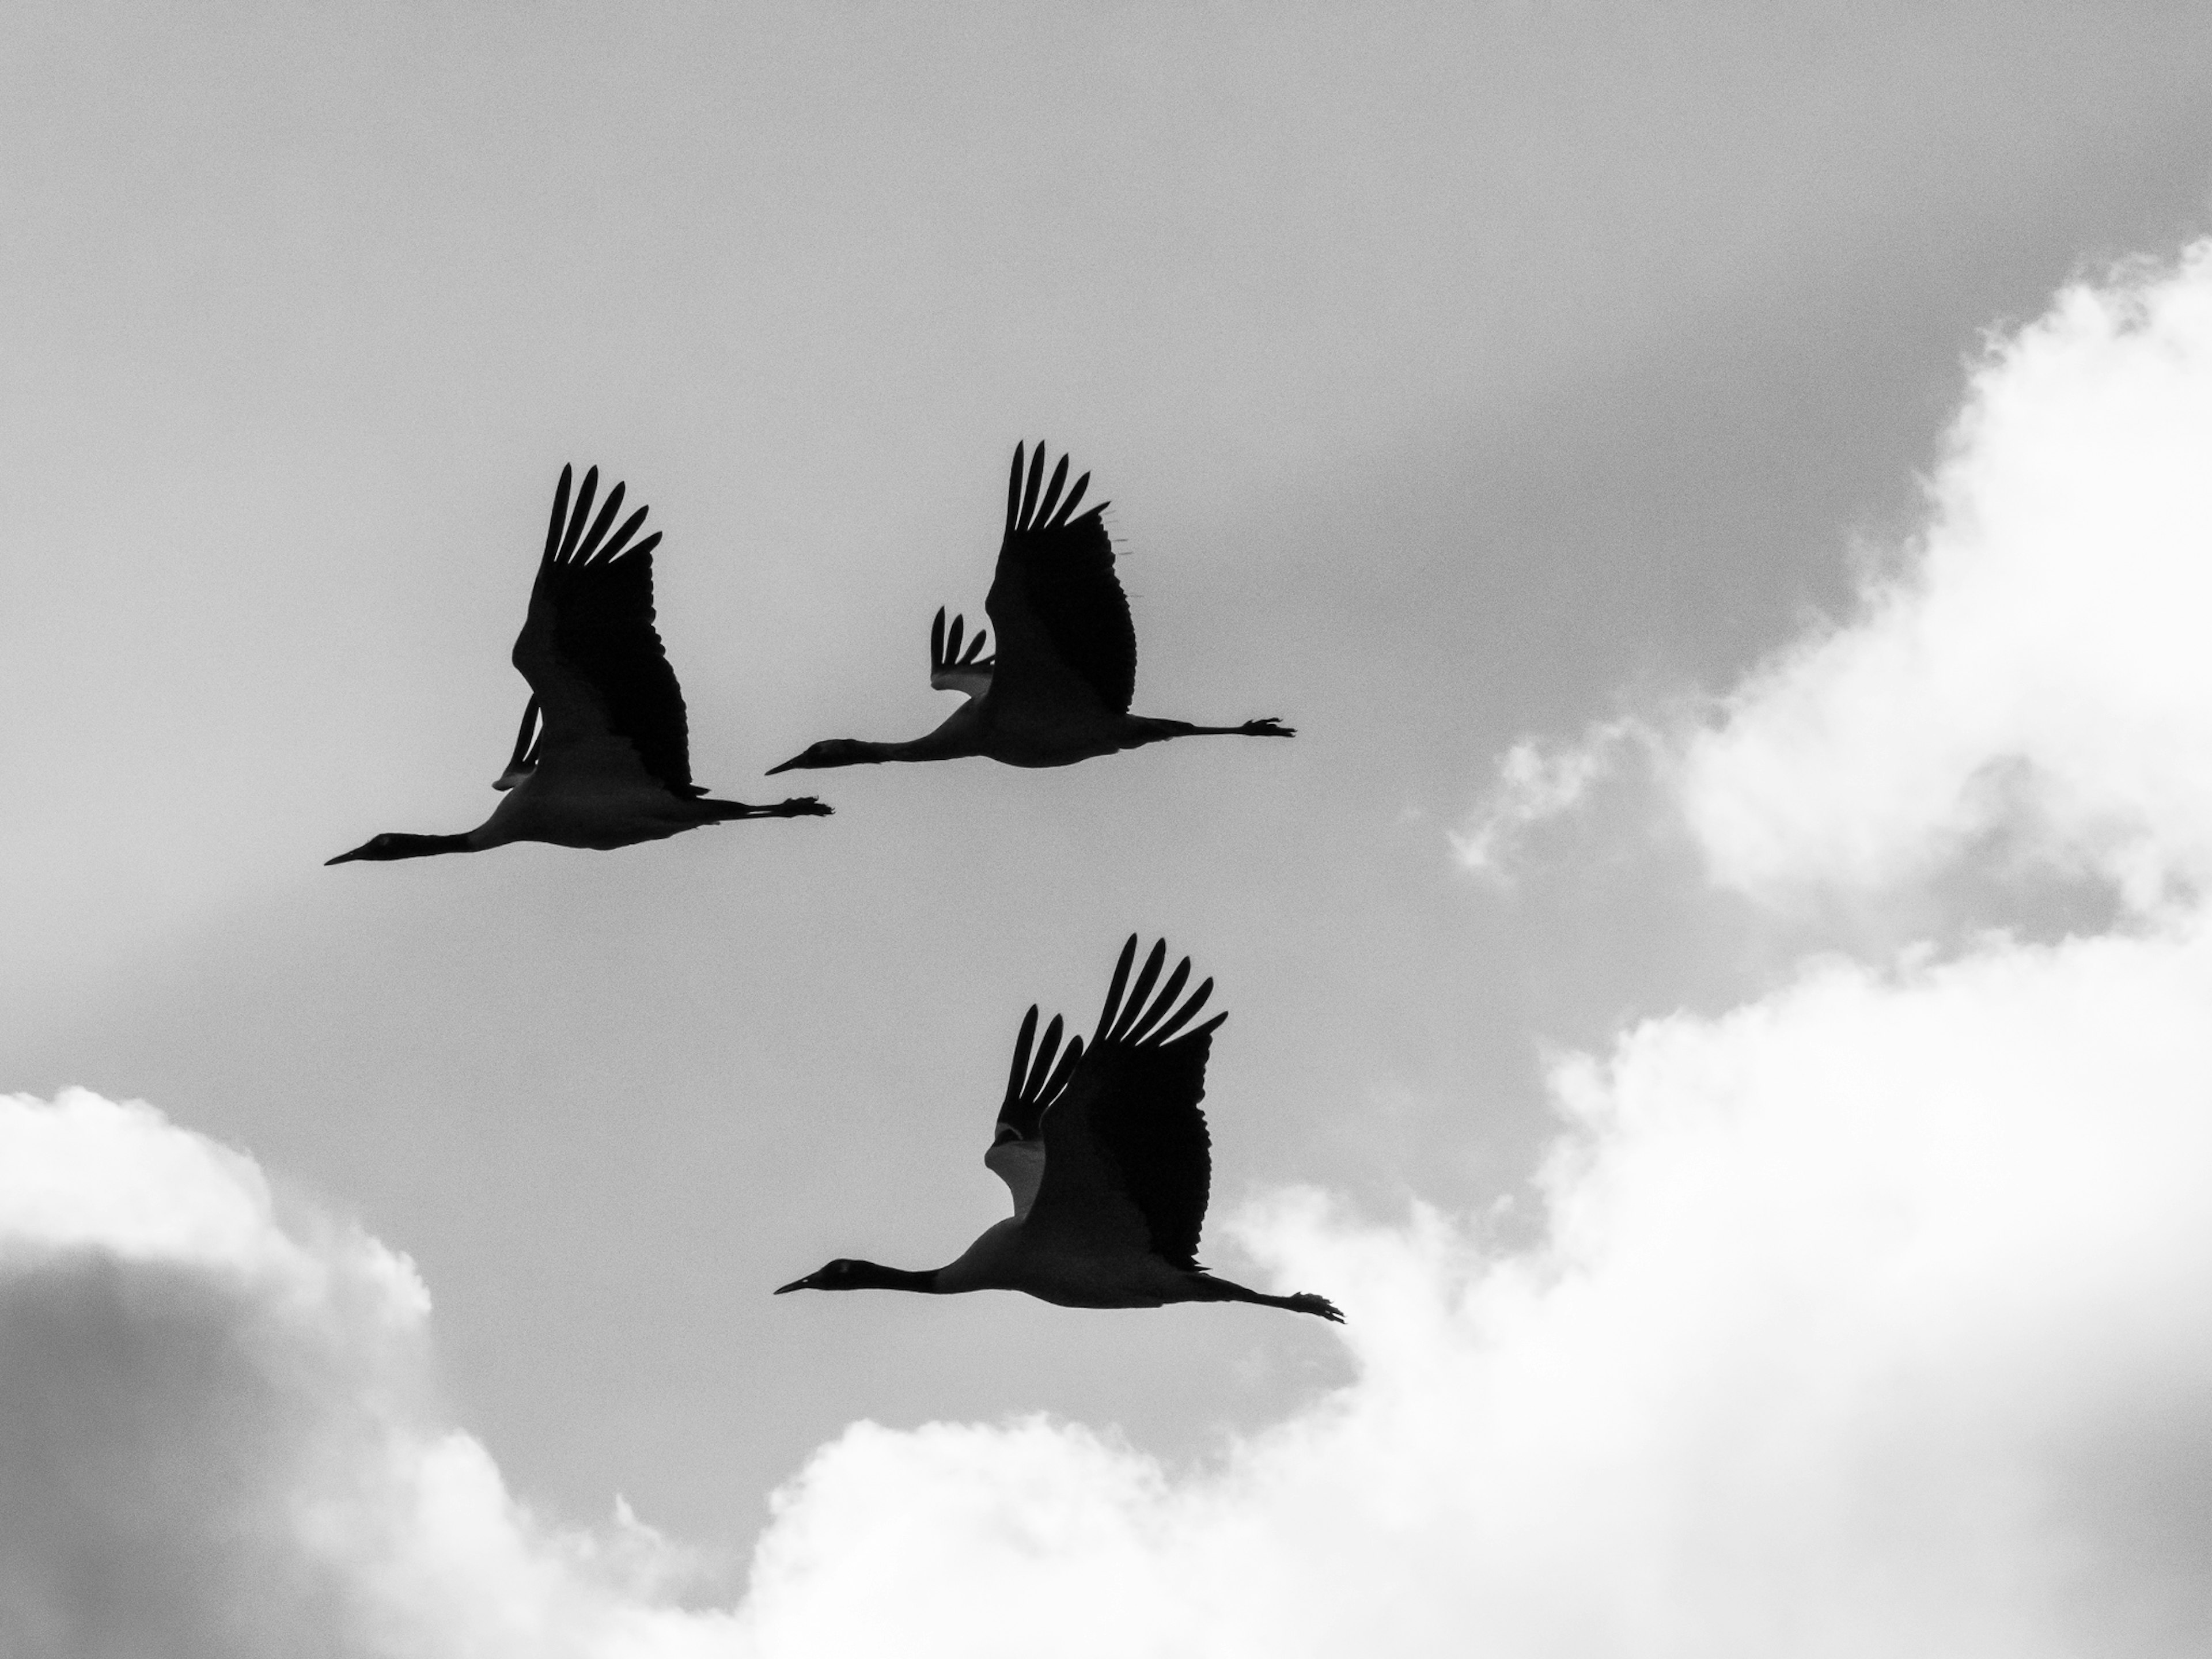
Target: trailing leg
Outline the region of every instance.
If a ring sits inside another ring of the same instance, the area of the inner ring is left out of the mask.
[[[812,796],[792,798],[771,805],[754,805],[740,802],[710,798],[699,799],[696,805],[711,811],[711,815],[706,821],[714,823],[768,817],[788,817],[831,815],[833,809]]]
[[[1285,1297],[1263,1293],[1202,1271],[1188,1275],[1184,1282],[1188,1293],[1176,1299],[1209,1302],[1229,1301],[1243,1302],[1316,1316],[1334,1322],[1343,1322],[1343,1315],[1329,1299],[1314,1293],[1295,1293]]]
[[[1295,728],[1285,726],[1274,716],[1255,720],[1234,726],[1202,726],[1184,721],[1152,717],[1127,716],[1125,728],[1129,737],[1124,746],[1132,747],[1173,738],[1197,735],[1242,735],[1290,738],[1295,735]]]

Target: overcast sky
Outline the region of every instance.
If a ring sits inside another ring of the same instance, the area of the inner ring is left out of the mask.
[[[0,1485],[40,1495],[0,1527],[0,1628],[23,1653],[488,1652],[995,1652],[1021,1630],[976,1601],[1015,1577],[1040,1608],[1115,1599],[1117,1652],[1329,1651],[1383,1631],[1405,1651],[1662,1654],[2197,1651],[2211,1439],[2203,1003],[2212,788],[2202,640],[2212,495],[2212,15],[2196,5],[1518,5],[1419,7],[7,7],[0,112]],[[325,869],[376,830],[462,830],[486,814],[526,692],[508,662],[560,466],[596,465],[653,510],[660,629],[690,702],[694,774],[723,796],[778,798],[762,770],[823,736],[913,736],[943,716],[924,653],[938,605],[981,617],[1012,444],[1042,437],[1094,473],[1138,626],[1137,711],[1209,721],[1281,715],[1294,744],[1185,743],[1038,775],[977,762],[811,774],[834,819],[732,825],[606,855],[548,848]],[[1087,1021],[1124,935],[1161,933],[1218,981],[1210,1265],[1339,1300],[1346,1329],[1245,1307],[1083,1315],[1018,1297],[769,1297],[833,1254],[935,1266],[1004,1209],[981,1161],[1013,1032],[1032,1000]],[[2104,1359],[2067,1370],[2094,1312]]]

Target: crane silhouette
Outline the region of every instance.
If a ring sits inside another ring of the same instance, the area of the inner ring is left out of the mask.
[[[932,761],[979,756],[1023,767],[1055,767],[1172,738],[1198,735],[1293,736],[1293,729],[1270,717],[1218,726],[1131,714],[1137,644],[1127,602],[1114,571],[1114,553],[1101,516],[1107,502],[1075,514],[1090,481],[1086,472],[1062,498],[1069,460],[1064,453],[1044,486],[1045,447],[1040,441],[1025,471],[1024,446],[1017,444],[1009,483],[1005,533],[985,610],[1000,638],[995,657],[981,656],[988,630],[979,629],[963,653],[963,617],[954,618],[948,637],[942,608],[933,624],[931,685],[964,692],[969,700],[933,732],[903,743],[832,738],[817,743],[769,772],[899,761]]]
[[[659,532],[632,542],[648,510],[641,506],[611,533],[626,489],[617,482],[594,520],[597,467],[588,470],[571,506],[572,469],[565,465],[557,486],[546,544],[512,660],[531,688],[512,757],[495,787],[506,795],[483,825],[452,835],[382,834],[325,863],[392,860],[477,851],[525,840],[604,850],[666,837],[703,825],[748,818],[828,815],[831,809],[808,796],[758,806],[712,798],[690,778],[686,713],[679,685],[654,626],[652,556]]]
[[[1212,992],[1210,978],[1177,1007],[1191,965],[1186,957],[1154,995],[1166,947],[1157,942],[1132,986],[1128,981],[1139,940],[1133,934],[1122,951],[1091,1042],[1073,1038],[1061,1048],[1062,1020],[1055,1015],[1033,1050],[1040,1011],[1033,1004],[1022,1024],[986,1165],[1006,1182],[1015,1213],[988,1228],[955,1261],[932,1270],[903,1270],[843,1257],[776,1291],[888,1289],[940,1295],[991,1289],[1016,1290],[1062,1306],[1136,1309],[1184,1302],[1246,1302],[1342,1321],[1340,1310],[1319,1294],[1267,1295],[1206,1272],[1195,1258],[1211,1183],[1210,1140],[1200,1105],[1212,1033],[1227,1017],[1223,1012],[1185,1031]]]

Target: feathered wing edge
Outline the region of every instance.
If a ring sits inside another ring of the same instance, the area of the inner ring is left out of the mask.
[[[599,480],[596,465],[589,468],[571,513],[573,465],[565,463],[556,489],[524,641],[518,641],[518,659],[530,647],[550,644],[550,638],[532,638],[530,629],[536,627],[550,637],[554,620],[540,599],[550,601],[549,571],[569,559],[581,544],[580,562],[600,552],[608,560],[619,556],[649,510],[641,507],[602,550],[601,543],[623,498],[627,484],[617,482],[588,536],[584,533]],[[514,787],[535,769],[542,730],[540,698],[534,690],[528,699],[510,761],[493,787],[502,790]],[[661,538],[657,532],[637,550],[647,553]],[[515,665],[528,678],[528,668],[519,659]]]
[[[626,484],[617,481],[594,523],[590,514],[598,484],[598,467],[589,467],[571,507],[573,466],[565,463],[556,491],[544,548],[532,587],[527,616],[511,656],[515,667],[532,686],[532,703],[541,703],[543,694],[534,675],[550,669],[557,653],[562,590],[575,568],[591,564],[604,568],[626,553],[638,558],[649,555],[662,539],[658,531],[632,546],[631,539],[650,509],[641,506],[610,538],[607,531],[625,495]],[[528,760],[524,740],[518,738],[516,766]],[[524,726],[531,726],[527,709]]]
[[[617,482],[594,521],[589,517],[599,476],[596,465],[588,468],[572,511],[568,508],[573,466],[564,465],[553,506],[541,570],[551,565],[611,561],[628,551],[641,556],[649,553],[662,538],[658,531],[632,549],[628,544],[650,509],[641,506],[610,538],[607,532],[623,501],[627,484]]]
[[[576,690],[587,686],[611,729],[632,742],[645,769],[678,796],[701,797],[707,791],[690,781],[686,720],[681,690],[654,623],[652,554],[662,539],[660,532],[637,537],[649,509],[641,506],[617,524],[627,487],[618,481],[593,513],[599,483],[598,467],[588,468],[578,489],[571,467],[564,465],[556,490],[528,617],[513,654],[546,722],[526,746],[520,734],[510,779],[529,774],[556,721],[577,719]]]
[[[1153,1250],[1170,1264],[1190,1272],[1200,1270],[1196,1253],[1211,1189],[1211,1140],[1201,1107],[1212,1032],[1226,1019],[1225,1011],[1192,1026],[1213,990],[1210,977],[1185,998],[1190,963],[1186,957],[1160,986],[1165,941],[1157,943],[1131,983],[1138,938],[1133,934],[1121,952],[1087,1056],[1099,1073],[1099,1091],[1089,1098],[1089,1126],[1094,1139],[1117,1170],[1124,1189],[1145,1217]]]
[[[1085,1045],[1079,1037],[1070,1040],[1062,1052],[1060,1047],[1065,1022],[1056,1014],[1045,1029],[1041,1044],[1036,1040],[1040,1007],[1032,1004],[1020,1028],[1010,1068],[1006,1091],[997,1118],[998,1137],[1034,1140],[1039,1136],[1043,1112],[1061,1096],[1082,1057]]]
[[[1167,1043],[1200,1011],[1212,994],[1214,981],[1208,977],[1180,1008],[1168,1017],[1189,975],[1190,958],[1182,958],[1156,999],[1146,1004],[1164,961],[1165,939],[1156,942],[1132,988],[1127,983],[1139,937],[1133,933],[1121,953],[1092,1040],[1093,1049],[1104,1045],[1158,1046]],[[1193,1039],[1210,1033],[1228,1018],[1224,1011],[1188,1035]]]
[[[1091,1047],[1164,1047],[1203,1007],[1213,992],[1213,979],[1205,980],[1179,1009],[1175,1006],[1190,973],[1190,958],[1183,957],[1147,1008],[1146,1003],[1164,961],[1165,940],[1157,942],[1133,988],[1127,985],[1139,939],[1133,933],[1121,952]],[[1056,1013],[1037,1039],[1041,1007],[1034,1003],[1025,1014],[1018,1035],[996,1126],[1021,1139],[1036,1139],[1045,1110],[1060,1097],[1086,1050],[1083,1038],[1071,1038],[1061,1049],[1065,1020]],[[1228,1018],[1225,1010],[1186,1036],[1188,1042],[1208,1035]]]
[[[1088,471],[1080,476],[1063,501],[1060,496],[1069,467],[1069,457],[1062,455],[1040,502],[1039,491],[1046,454],[1045,445],[1040,441],[1029,461],[1024,487],[1024,444],[1018,441],[1010,473],[1005,538],[1025,532],[1058,528],[1068,522],[1087,489],[1091,476]],[[1085,516],[1099,514],[1109,503],[1101,501]]]
[[[1013,698],[1079,696],[1068,678],[1088,689],[1110,717],[1127,714],[1134,691],[1138,644],[1127,599],[1115,574],[1115,553],[1103,521],[1103,501],[1077,513],[1089,484],[1086,472],[1063,495],[1069,459],[1063,454],[1048,483],[1044,477],[1045,446],[1018,445],[1009,477],[1006,526],[986,605],[997,630],[1000,655],[994,690]]]
[[[1070,461],[1063,453],[1041,501],[1038,497],[1046,450],[1041,441],[1028,467],[1026,490],[1024,487],[1024,443],[1018,443],[1010,477],[1005,538],[1024,532],[1055,529],[1065,526],[1087,489],[1091,474],[1084,474],[1061,499]],[[997,658],[982,656],[989,630],[981,628],[963,653],[963,616],[952,616],[948,634],[946,608],[939,607],[932,628],[930,684],[933,689],[961,691],[974,698],[988,691]],[[1103,512],[1108,503],[1103,501],[1091,509],[1091,516]]]
[[[1039,1010],[1034,1004],[1024,1017],[1011,1066],[1006,1095],[997,1116],[993,1142],[984,1155],[985,1166],[1006,1183],[1018,1220],[1027,1217],[1042,1186],[1047,1162],[1042,1128],[1046,1109],[1062,1096],[1082,1057],[1084,1044],[1075,1038],[1060,1049],[1063,1021],[1056,1015],[1044,1032],[1042,1044],[1036,1042]]]
[[[965,616],[953,616],[947,632],[947,609],[940,606],[932,624],[930,686],[934,690],[961,691],[973,699],[988,691],[997,658],[982,656],[989,629],[980,627],[963,651]]]

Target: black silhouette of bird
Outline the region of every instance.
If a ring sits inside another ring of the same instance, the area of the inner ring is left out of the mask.
[[[1022,1023],[987,1165],[1007,1183],[1015,1213],[988,1228],[958,1259],[935,1270],[904,1270],[843,1258],[776,1291],[889,1289],[942,1295],[988,1289],[1017,1290],[1060,1305],[1093,1308],[1157,1307],[1169,1303],[1238,1301],[1307,1313],[1341,1322],[1340,1311],[1318,1294],[1267,1295],[1206,1273],[1195,1256],[1210,1188],[1210,1141],[1200,1105],[1212,1037],[1225,1012],[1185,1031],[1213,989],[1210,978],[1177,1007],[1191,965],[1186,957],[1153,997],[1165,953],[1164,941],[1154,945],[1132,987],[1128,981],[1139,940],[1133,934],[1121,955],[1091,1043],[1073,1037],[1060,1049],[1062,1020],[1055,1015],[1031,1054],[1040,1011],[1033,1005]]]
[[[1091,477],[1085,473],[1062,497],[1069,462],[1064,454],[1044,486],[1045,447],[1040,442],[1024,474],[1024,447],[1018,444],[1010,476],[1005,534],[985,608],[1000,639],[995,657],[980,656],[988,630],[978,630],[964,655],[960,647],[965,618],[954,618],[948,641],[943,609],[933,624],[931,685],[965,692],[969,700],[933,732],[902,744],[826,738],[769,771],[981,756],[1022,767],[1055,767],[1179,737],[1215,734],[1291,737],[1295,732],[1271,717],[1221,727],[1131,714],[1137,647],[1128,605],[1114,569],[1114,553],[1102,519],[1105,501],[1076,515]]]
[[[651,556],[660,532],[632,542],[648,510],[641,506],[611,532],[626,488],[617,482],[593,520],[598,469],[588,470],[571,506],[572,469],[564,466],[557,488],[546,544],[513,659],[531,689],[512,758],[495,787],[506,795],[483,825],[456,835],[381,834],[327,864],[473,852],[524,840],[603,850],[665,837],[706,824],[749,818],[827,815],[832,810],[809,796],[759,806],[711,798],[690,779],[686,713],[680,689],[654,626]]]

